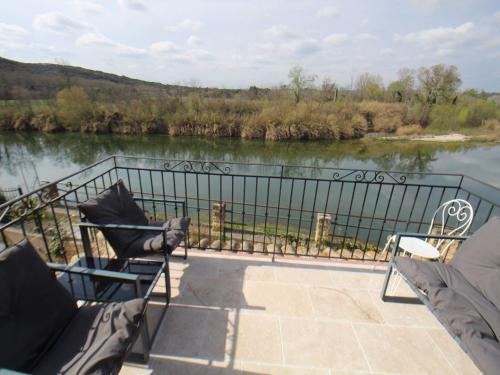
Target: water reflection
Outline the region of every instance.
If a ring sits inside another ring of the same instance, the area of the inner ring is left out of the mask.
[[[447,160],[447,168],[438,172],[464,172],[459,159],[471,151],[479,151],[477,158],[481,158],[481,152],[488,152],[487,144],[464,143],[442,144],[367,140],[336,142],[291,142],[281,143],[223,138],[172,138],[161,135],[106,135],[22,133],[4,132],[0,134],[0,183],[12,185],[14,181],[19,181],[20,169],[30,170],[33,163],[37,168],[37,172],[45,178],[54,178],[92,163],[111,154],[121,154],[178,159],[219,160],[238,162],[265,163],[327,167],[396,170],[419,173],[436,171],[435,165]],[[491,148],[496,158],[500,158],[500,148],[498,145]],[[498,176],[492,177],[490,172],[486,179],[495,183]],[[320,172],[309,171],[311,177]],[[487,164],[488,160],[480,159]]]

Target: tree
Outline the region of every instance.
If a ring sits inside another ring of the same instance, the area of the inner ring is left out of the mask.
[[[301,100],[304,90],[312,86],[316,78],[316,75],[307,75],[305,71],[302,67],[298,65],[290,69],[288,76],[290,79],[289,87],[292,91],[294,95],[296,104]]]
[[[358,77],[355,85],[357,97],[361,100],[379,100],[383,99],[384,92],[382,76],[378,75],[373,75],[368,73],[364,73]]]
[[[458,71],[457,67],[453,65],[449,66],[442,64],[434,65],[429,68],[425,67],[421,67],[418,72],[419,88],[421,100],[430,105],[438,103],[452,103],[457,94],[457,91],[462,82]]]
[[[338,88],[337,88],[335,83],[332,81],[330,77],[325,77],[322,82],[321,87],[321,99],[327,102],[332,101],[336,101],[338,92]]]
[[[79,130],[80,125],[88,119],[92,110],[89,98],[86,92],[81,87],[73,86],[72,87],[66,88],[58,92],[56,99],[58,110],[58,115],[64,125],[72,130]]]
[[[409,102],[413,96],[414,92],[415,82],[415,70],[407,68],[401,68],[398,73],[398,80],[394,81],[389,85],[387,90],[391,98],[399,102]]]

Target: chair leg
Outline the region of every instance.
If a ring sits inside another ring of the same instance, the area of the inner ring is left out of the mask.
[[[142,342],[143,356],[144,362],[147,363],[149,359],[149,351],[151,346],[150,337],[149,339],[148,325],[146,315],[144,315],[144,317],[143,321],[141,325],[141,332],[140,334]]]
[[[381,298],[384,302],[385,301],[386,293],[390,279],[393,270],[393,266],[392,261],[390,261],[387,269],[383,285],[381,293]]]
[[[167,307],[169,306],[171,295],[171,284],[169,266],[169,261],[167,256],[165,259],[164,276],[165,280],[166,296],[166,303]]]

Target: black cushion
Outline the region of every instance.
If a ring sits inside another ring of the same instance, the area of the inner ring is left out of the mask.
[[[136,256],[150,252],[158,252],[164,250],[163,241],[163,234],[160,232],[146,231],[129,246],[126,256],[131,257]],[[190,218],[176,218],[163,223],[155,223],[152,225],[163,227],[166,234],[166,251],[170,254],[178,247],[188,229],[190,222]]]
[[[35,364],[58,337],[77,312],[77,307],[72,297],[58,281],[53,273],[26,239],[19,243],[0,252],[0,368],[4,367],[21,371],[30,371]]]
[[[477,289],[500,310],[500,217],[493,217],[467,240],[461,246],[450,263],[457,270]]]
[[[148,225],[148,221],[144,213],[133,199],[131,194],[120,179],[118,182],[99,194],[95,197],[89,199],[85,202],[78,205],[79,208],[88,220],[93,223],[102,224]],[[118,256],[123,257],[127,252],[128,246],[142,235],[142,232],[137,230],[102,230],[103,234]]]
[[[57,342],[33,371],[33,375],[74,374],[108,374],[118,372],[128,348],[133,342],[141,316],[144,310],[146,301],[141,298],[123,303],[114,303],[82,307],[64,331]]]

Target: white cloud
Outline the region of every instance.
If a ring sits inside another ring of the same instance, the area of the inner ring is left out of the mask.
[[[187,44],[190,45],[194,46],[195,45],[199,45],[203,44],[202,40],[197,36],[195,35],[190,35],[187,39]]]
[[[84,46],[91,47],[93,46],[110,48],[113,53],[124,56],[142,56],[147,54],[147,50],[130,46],[114,41],[107,37],[101,34],[93,33],[88,33],[81,35],[76,41],[77,46]]]
[[[41,31],[46,31],[60,33],[64,33],[92,29],[90,25],[84,22],[79,21],[65,15],[59,12],[50,12],[48,13],[40,14],[35,17],[33,21],[33,26],[36,30]]]
[[[500,21],[500,10],[499,9],[496,13],[495,11],[494,18],[498,21]]]
[[[168,31],[176,32],[184,30],[189,31],[196,31],[200,29],[203,25],[203,23],[197,20],[189,19],[191,18],[187,18],[175,25],[170,26],[166,26],[165,29]]]
[[[318,10],[317,12],[317,16],[323,18],[330,18],[339,15],[339,12],[336,8],[332,6],[328,6]]]
[[[103,12],[103,8],[100,4],[89,1],[83,0],[74,0],[74,4],[75,8],[78,12],[92,14],[99,14]]]
[[[327,36],[323,39],[324,42],[331,45],[337,45],[344,44],[349,38],[347,34],[343,33],[334,33],[336,34],[331,34]]]
[[[447,2],[451,2],[448,0],[409,0],[410,4],[416,8],[427,11],[433,10]]]
[[[212,60],[213,58],[212,54],[206,50],[202,49],[194,49],[184,48],[177,44],[170,41],[160,41],[151,44],[150,49],[156,56],[169,61],[175,62],[194,63],[203,60],[203,61]]]
[[[13,24],[0,23],[0,39],[5,40],[17,40],[23,37],[28,34],[27,30],[17,25]]]
[[[361,21],[361,25],[364,26],[365,26],[369,23],[369,19],[367,18],[363,18]]]
[[[264,31],[268,36],[276,38],[287,39],[291,40],[292,39],[297,39],[301,37],[298,34],[291,31],[285,26],[281,25],[274,25],[271,27]]]
[[[418,46],[428,50],[432,49],[439,50],[449,50],[457,46],[465,43],[469,41],[474,37],[475,27],[471,21],[455,27],[440,27],[409,33],[405,35],[394,34],[394,41],[417,45]]]
[[[391,56],[395,54],[393,49],[391,48],[383,48],[378,52],[383,56]]]
[[[370,33],[363,33],[356,35],[355,39],[356,38],[359,41],[371,41],[378,40],[378,37]]]
[[[119,5],[124,9],[127,9],[137,11],[147,11],[147,9],[148,9],[143,0],[118,0]]]
[[[268,53],[273,55],[280,54],[303,56],[317,52],[321,49],[320,44],[316,39],[301,35],[291,31],[286,26],[280,25],[275,25],[264,31],[265,35],[275,41],[268,41],[265,43],[260,44],[260,48]]]

